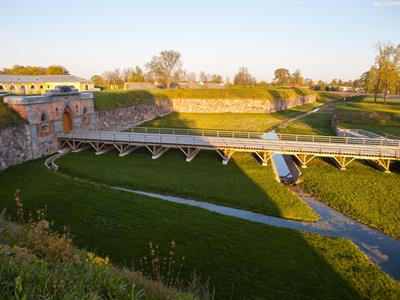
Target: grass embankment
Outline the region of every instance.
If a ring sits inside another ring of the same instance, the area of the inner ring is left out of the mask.
[[[17,126],[24,124],[25,124],[25,120],[16,112],[3,103],[3,96],[0,96],[0,129]]]
[[[278,99],[286,99],[308,95],[313,93],[312,91],[305,89],[263,88],[259,87],[232,87],[224,89],[188,89],[166,90],[146,90],[124,91],[106,91],[94,93],[94,102],[96,110],[105,110],[120,107],[124,107],[140,103],[153,102],[157,100],[162,101],[166,101],[169,99],[179,98],[192,99],[267,99],[271,100]]]
[[[394,164],[392,174],[385,174],[362,161],[354,161],[348,166],[346,171],[342,172],[328,159],[315,159],[309,163],[308,169],[302,169],[303,177],[303,185],[306,191],[332,207],[361,222],[384,232],[396,238],[400,238],[400,195],[399,190],[400,182],[399,165]],[[310,134],[325,134],[330,135],[334,134],[331,122],[333,115],[328,108],[321,113],[315,113],[290,125],[282,130],[287,133]],[[379,133],[378,127],[383,132],[387,132],[390,126],[380,126],[358,123],[352,123],[355,128],[361,128]],[[341,110],[347,105],[351,108],[355,103],[340,104]],[[353,119],[359,122],[357,115]],[[374,104],[368,108],[374,108]]]
[[[199,208],[189,207],[113,190],[99,186],[90,185],[51,173],[42,166],[42,159],[10,168],[0,173],[0,204],[15,216],[14,192],[17,187],[21,188],[25,209],[30,211],[47,206],[47,213],[49,220],[55,220],[58,227],[68,226],[77,245],[96,251],[101,256],[109,255],[112,262],[130,264],[147,253],[146,249],[149,241],[158,244],[164,256],[172,239],[177,243],[177,256],[185,255],[186,259],[182,275],[187,280],[193,270],[204,280],[210,277],[210,284],[216,286],[216,299],[266,298],[287,299],[331,299],[396,298],[400,297],[400,288],[399,284],[372,265],[363,253],[350,242],[342,239],[337,239],[259,224],[208,212]]]
[[[295,107],[278,112],[265,114],[259,113],[172,113],[164,117],[157,118],[151,121],[145,123],[141,126],[183,128],[194,128],[203,129],[226,130],[245,131],[258,132],[267,132],[271,127],[307,112],[322,105],[320,102],[315,102]]]
[[[271,167],[262,167],[255,158],[248,154],[237,153],[226,167],[221,164],[221,159],[216,152],[202,151],[192,162],[187,163],[182,153],[177,150],[170,150],[159,159],[153,160],[147,150],[142,150],[122,158],[115,153],[109,153],[95,158],[93,151],[89,151],[68,155],[58,161],[61,172],[81,178],[87,178],[91,180],[117,186],[129,187],[135,189],[174,195],[228,206],[280,217],[301,220],[316,220],[317,216],[304,202],[276,181]]]
[[[80,250],[74,247],[68,234],[59,234],[51,229],[51,225],[42,215],[37,219],[32,220],[28,223],[18,224],[7,221],[0,214],[0,299],[7,299],[128,299],[182,299],[196,299],[195,297],[177,291],[173,288],[165,287],[162,283],[149,280],[140,273],[118,268],[109,263],[108,258],[99,257],[93,253]],[[24,212],[20,208],[19,212]]]
[[[359,128],[374,132],[382,135],[389,134],[400,136],[400,99],[388,99],[388,104],[383,104],[383,99],[379,98],[376,104],[373,97],[356,97],[351,99],[351,101],[347,103],[342,103],[336,108],[335,117],[338,121],[338,126],[345,128]]]

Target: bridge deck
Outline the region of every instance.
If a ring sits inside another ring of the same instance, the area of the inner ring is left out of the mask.
[[[85,131],[75,132],[68,134],[60,134],[58,138],[60,147],[71,146],[74,150],[84,145],[91,145],[99,153],[113,146],[122,154],[133,147],[145,146],[153,153],[153,158],[157,158],[169,148],[180,148],[189,158],[190,152],[202,150],[217,150],[227,163],[233,152],[254,152],[262,159],[268,160],[275,153],[295,155],[305,166],[308,156],[315,157],[315,156],[332,157],[341,164],[338,160],[355,159],[364,159],[377,161],[386,160],[400,160],[400,140],[363,138],[283,134],[270,134],[250,132],[219,131],[209,130],[185,129],[155,128],[139,128],[133,128],[133,132],[119,132]],[[340,166],[345,167],[346,161]]]

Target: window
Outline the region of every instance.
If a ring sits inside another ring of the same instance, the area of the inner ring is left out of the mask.
[[[59,114],[59,110],[60,109],[56,108],[56,113],[57,117]]]
[[[47,88],[50,88],[50,85],[47,85]]]
[[[41,118],[41,122],[46,122],[47,120],[47,115],[44,113],[42,113]]]
[[[83,114],[87,114],[87,108],[85,106],[83,109]]]
[[[12,91],[17,89],[16,88],[14,85],[11,85],[10,87],[10,91],[11,89]]]
[[[35,85],[31,85],[30,89],[32,90],[36,89]]]
[[[46,114],[44,111],[41,116],[41,120],[40,129],[42,132],[47,132],[49,129],[48,119]]]
[[[39,88],[41,89],[44,89],[44,86],[42,85],[41,84]]]
[[[85,85],[85,89],[88,90],[88,85]]]
[[[0,85],[0,90],[4,90],[4,89],[3,85]]]
[[[75,107],[77,112],[78,112],[79,108],[77,104]]]

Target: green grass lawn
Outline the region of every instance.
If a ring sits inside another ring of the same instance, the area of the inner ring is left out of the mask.
[[[307,169],[303,169],[303,185],[306,191],[314,195],[320,200],[351,217],[363,223],[376,228],[396,238],[400,238],[400,192],[400,178],[398,165],[394,165],[392,174],[386,174],[360,161],[352,162],[344,173],[332,165],[330,160],[313,159]],[[309,134],[334,134],[331,124],[332,113],[322,113],[312,114],[291,124],[281,131],[288,133]],[[343,128],[360,128],[379,133],[390,133],[395,134],[399,134],[400,127],[353,123],[345,123]]]
[[[210,284],[216,286],[216,299],[267,298],[274,299],[395,299],[400,297],[400,285],[380,271],[369,262],[364,254],[349,241],[324,237],[319,235],[278,228],[223,216],[196,208],[166,202],[150,198],[112,190],[104,187],[90,185],[52,173],[43,167],[43,160],[36,160],[0,172],[0,205],[15,217],[14,193],[18,186],[22,191],[21,195],[26,211],[47,207],[47,215],[60,229],[65,225],[69,227],[76,244],[104,256],[108,254],[113,262],[129,265],[138,262],[139,258],[148,253],[147,246],[150,241],[159,245],[164,256],[171,240],[176,240],[178,256],[185,255],[186,260],[182,277],[187,278],[194,269],[204,281],[210,277]]]
[[[70,154],[58,160],[61,172],[74,176],[108,184],[118,186],[130,187],[135,189],[179,196],[215,203],[280,217],[302,220],[316,220],[317,216],[303,201],[276,181],[271,167],[262,167],[252,155],[241,153],[235,154],[227,166],[222,165],[221,159],[216,152],[208,151],[203,151],[189,163],[185,161],[184,155],[177,150],[170,150],[160,158],[156,160],[152,160],[150,153],[144,149],[125,157],[118,157],[117,153],[109,153],[96,157],[92,151]]]
[[[299,106],[279,112],[266,114],[256,113],[179,113],[175,112],[163,117],[157,118],[141,125],[142,126],[160,127],[189,128],[224,130],[265,132],[273,126],[311,110],[322,105],[320,102],[314,102],[309,104]]]
[[[158,100],[161,101],[166,101],[169,99],[180,98],[191,99],[267,99],[271,100],[278,99],[286,99],[304,96],[314,94],[312,90],[295,88],[291,89],[283,88],[261,87],[239,87],[235,86],[223,89],[187,89],[165,90],[153,90],[113,91],[105,91],[94,93],[94,104],[96,110],[101,110],[110,109],[118,107],[124,107],[140,103],[151,102]]]

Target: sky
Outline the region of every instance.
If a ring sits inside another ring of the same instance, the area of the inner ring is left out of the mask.
[[[400,44],[400,1],[358,1],[314,0],[305,1],[220,0],[152,1],[118,0],[114,1],[88,0],[38,0],[34,1],[0,0],[0,68],[9,67],[15,64],[47,66],[53,64],[64,65],[72,74],[86,78],[117,68],[121,69],[138,65],[142,67],[161,51],[173,49],[181,52],[184,69],[197,74],[203,70],[207,73],[218,73],[231,79],[241,66],[245,66],[259,80],[272,81],[274,69],[282,67],[294,71],[299,68],[305,78],[329,81],[335,77],[345,80],[356,79],[373,64],[376,51],[375,46],[378,41]]]

